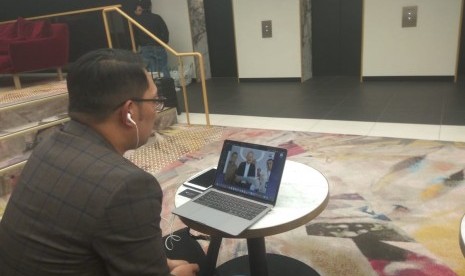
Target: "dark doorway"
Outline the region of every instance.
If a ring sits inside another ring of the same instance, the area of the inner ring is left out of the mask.
[[[312,44],[313,76],[329,76],[333,75],[352,76],[359,76],[361,68],[361,46],[362,24],[362,0],[312,0]]]
[[[237,77],[237,64],[234,31],[232,5],[231,0],[204,0],[206,27],[208,42],[210,64],[212,77]]]

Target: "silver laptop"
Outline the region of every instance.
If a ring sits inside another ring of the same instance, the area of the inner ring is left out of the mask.
[[[252,225],[272,209],[276,202],[287,155],[286,149],[225,139],[218,163],[215,180],[211,188],[182,205],[173,210],[174,214],[214,228],[231,235],[236,236]]]

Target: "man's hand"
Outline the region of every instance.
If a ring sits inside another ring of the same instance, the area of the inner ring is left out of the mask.
[[[172,275],[179,276],[193,276],[197,275],[197,272],[199,272],[199,266],[196,264],[191,264],[186,261],[182,260],[174,260],[168,259],[168,265]]]
[[[170,271],[174,269],[178,266],[188,264],[188,262],[184,260],[177,260],[167,259],[168,266],[170,270]]]

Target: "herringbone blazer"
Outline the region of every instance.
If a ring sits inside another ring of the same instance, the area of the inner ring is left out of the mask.
[[[90,128],[76,121],[70,121],[64,128],[39,144],[34,150],[22,172],[19,181],[10,198],[0,225],[0,275],[28,275],[32,276],[55,275],[170,275],[163,247],[161,230],[159,226],[162,200],[162,191],[160,185],[152,175],[139,168],[119,154],[115,150],[105,139]]]

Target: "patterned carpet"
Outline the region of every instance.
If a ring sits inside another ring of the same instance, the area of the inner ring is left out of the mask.
[[[176,189],[188,176],[206,167],[215,165],[224,139],[241,140],[284,147],[289,150],[288,159],[310,165],[324,174],[330,183],[330,203],[324,212],[311,222],[292,231],[266,238],[267,252],[290,256],[311,266],[323,275],[465,275],[465,260],[461,253],[458,241],[460,220],[465,212],[465,192],[464,169],[465,143],[416,140],[269,130],[177,125],[170,130],[157,135],[146,146],[127,155],[135,163],[154,174],[163,186],[165,197],[163,215],[167,220],[162,225],[166,235],[172,229],[183,228],[182,223],[176,218],[173,224],[168,223]],[[218,262],[222,263],[234,257],[247,254],[246,244],[243,240],[224,239]]]

